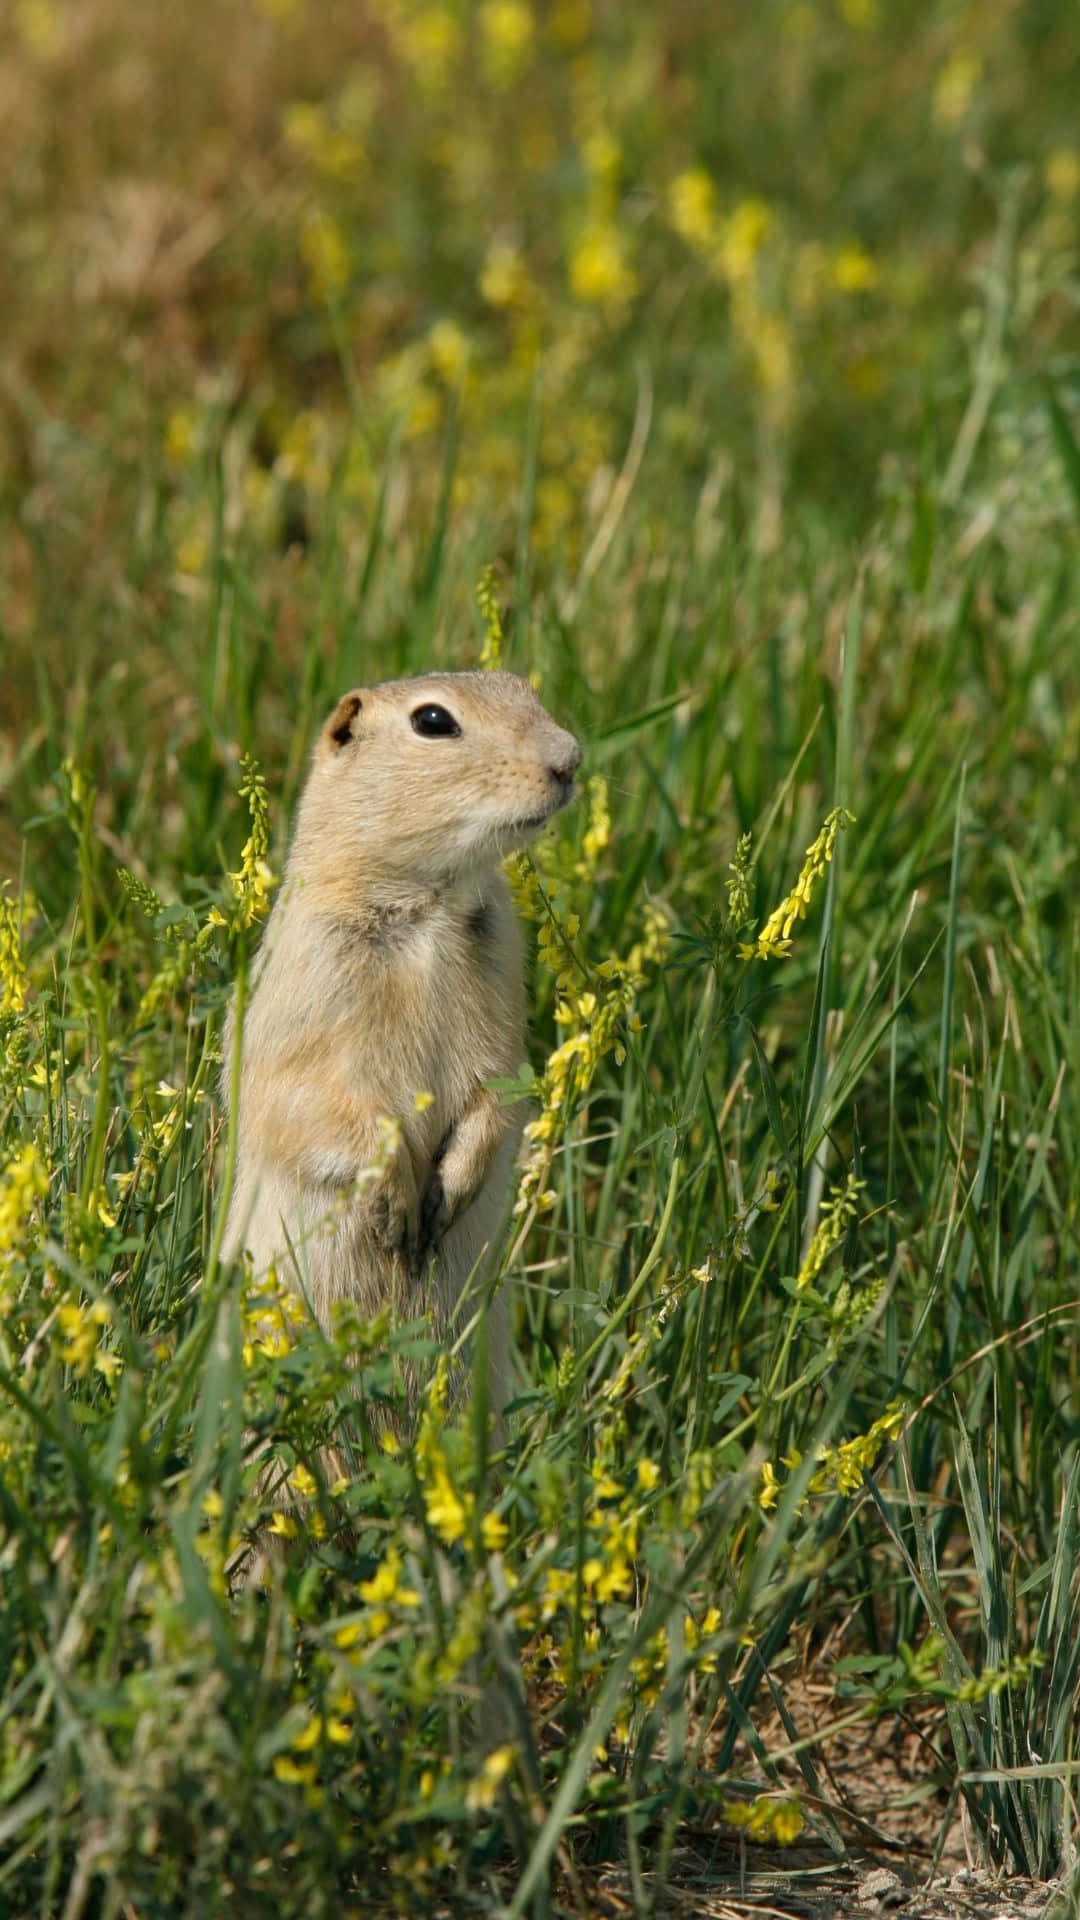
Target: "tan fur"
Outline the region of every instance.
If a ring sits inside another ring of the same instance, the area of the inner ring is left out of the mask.
[[[505,672],[425,675],[344,695],[322,729],[298,811],[292,848],[257,961],[243,1029],[237,1168],[225,1235],[226,1255],[249,1249],[257,1276],[274,1263],[283,1282],[300,1290],[325,1324],[336,1300],[349,1296],[366,1315],[391,1302],[409,1317],[431,1308],[438,1331],[446,1331],[463,1288],[500,1227],[523,1114],[501,1104],[486,1082],[515,1075],[524,1054],[521,939],[499,860],[526,843],[570,797],[581,749],[547,714],[526,681]],[[420,737],[410,716],[431,703],[452,714],[460,737]],[[498,1332],[492,1342],[495,1395],[506,1388]]]

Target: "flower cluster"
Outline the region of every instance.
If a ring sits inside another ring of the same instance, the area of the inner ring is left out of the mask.
[[[270,904],[270,893],[278,882],[267,861],[269,845],[269,803],[266,782],[253,757],[246,754],[241,759],[243,779],[239,789],[240,797],[247,800],[251,818],[251,830],[242,850],[240,870],[228,874],[236,902],[234,924],[247,929],[266,915]]]
[[[537,1087],[541,1110],[524,1130],[530,1148],[515,1201],[515,1214],[552,1206],[556,1195],[542,1187],[568,1107],[586,1093],[602,1060],[610,1053],[620,1066],[625,1058],[625,1035],[644,1031],[634,1003],[648,978],[665,960],[670,942],[669,921],[662,907],[647,901],[642,910],[641,934],[624,959],[612,954],[588,969],[578,958],[575,943],[581,930],[580,915],[571,909],[561,916],[557,904],[561,881],[542,845],[534,862],[520,855],[509,866],[519,909],[538,923],[537,950],[542,965],[553,978],[555,990],[555,1021],[566,1034],[549,1056]],[[588,817],[580,852],[572,867],[573,880],[589,884],[610,841],[611,821],[607,782],[596,774],[587,781]],[[547,864],[541,880],[540,865]]]
[[[27,977],[21,949],[21,932],[19,916],[6,882],[0,883],[0,1018],[23,1013],[27,999]]]
[[[801,1263],[795,1282],[795,1293],[803,1293],[813,1288],[830,1254],[843,1238],[849,1225],[858,1217],[859,1197],[866,1183],[849,1173],[843,1188],[822,1207],[820,1218],[811,1242]]]
[[[482,669],[489,670],[500,668],[505,642],[505,637],[496,594],[494,566],[487,566],[482,573],[476,587],[476,597],[484,623],[485,633],[479,664]]]
[[[725,1800],[722,1807],[722,1816],[726,1823],[737,1828],[753,1841],[770,1842],[783,1846],[791,1845],[798,1838],[804,1824],[800,1803],[796,1796],[773,1797],[763,1794],[751,1800]]]
[[[846,1496],[859,1490],[866,1474],[873,1469],[884,1445],[895,1440],[903,1428],[908,1412],[907,1404],[898,1400],[889,1403],[885,1411],[866,1432],[834,1447],[822,1445],[816,1453],[817,1466],[809,1481],[799,1510],[809,1497],[831,1493]],[[771,1462],[766,1461],[762,1468],[762,1483],[758,1496],[759,1504],[765,1511],[775,1507],[783,1486]],[[802,1464],[802,1454],[794,1447],[781,1462],[791,1472]]]
[[[452,1546],[470,1537],[475,1526],[476,1502],[474,1493],[456,1484],[445,1443],[444,1432],[450,1368],[443,1358],[428,1392],[415,1448],[415,1460],[428,1523],[443,1545]],[[507,1535],[506,1524],[497,1513],[490,1511],[480,1515],[480,1539],[485,1552],[497,1551],[504,1545]]]
[[[795,886],[770,915],[765,925],[752,942],[739,945],[739,954],[742,959],[784,957],[790,951],[792,930],[807,914],[817,882],[832,860],[839,831],[854,823],[854,816],[842,805],[830,811],[819,833],[806,852]]]
[[[0,1308],[11,1304],[10,1293],[21,1265],[34,1242],[38,1231],[37,1215],[49,1189],[48,1171],[36,1144],[28,1143],[14,1155],[0,1174]]]
[[[105,1300],[88,1302],[71,1298],[60,1305],[56,1314],[61,1339],[60,1358],[63,1364],[72,1368],[81,1376],[86,1376],[93,1367],[110,1381],[120,1370],[122,1363],[118,1354],[100,1348],[101,1333],[112,1323],[112,1311]]]

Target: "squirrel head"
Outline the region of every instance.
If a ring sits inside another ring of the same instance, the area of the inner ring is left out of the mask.
[[[527,680],[503,671],[428,674],[350,691],[340,699],[321,730],[300,808],[292,863],[305,879],[337,872],[337,888],[353,874],[358,891],[389,899],[437,888],[496,864],[504,855],[527,844],[572,797],[582,751],[577,740],[550,718]]]

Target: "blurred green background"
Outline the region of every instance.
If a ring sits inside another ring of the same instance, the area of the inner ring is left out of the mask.
[[[128,0],[12,0],[0,25],[0,172],[6,214],[0,259],[3,645],[0,775],[31,753],[34,729],[81,712],[121,672],[120,717],[136,690],[144,740],[177,734],[205,646],[214,554],[223,539],[248,572],[279,663],[258,682],[273,727],[275,691],[293,698],[310,637],[325,648],[326,580],[338,568],[335,615],[366,598],[377,539],[414,587],[442,528],[463,551],[502,561],[518,595],[568,588],[603,553],[628,488],[637,489],[637,568],[721,525],[742,531],[767,555],[794,520],[860,536],[922,465],[957,492],[973,449],[955,440],[975,380],[1008,426],[997,457],[1054,451],[1031,376],[1049,367],[1075,380],[1080,58],[1075,8],[1052,0],[930,0],[898,7],[867,0],[645,5],[603,0],[421,4],[419,0],[218,0],[149,8]],[[402,601],[387,593],[350,649],[363,673],[401,645]],[[419,651],[462,664],[476,637],[444,594]],[[319,541],[333,521],[333,566]]]

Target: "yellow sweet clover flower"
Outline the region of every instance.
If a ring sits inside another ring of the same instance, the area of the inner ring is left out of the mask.
[[[631,1661],[631,1672],[639,1697],[646,1706],[654,1705],[658,1699],[665,1675],[668,1655],[668,1640],[666,1630],[662,1628],[646,1645],[640,1654]]]
[[[427,335],[427,351],[432,370],[447,388],[454,388],[460,386],[468,366],[470,348],[468,338],[454,320],[444,318],[434,323]]]
[[[167,459],[177,466],[185,466],[190,464],[198,450],[197,416],[191,406],[180,406],[173,409],[167,417],[165,432],[165,451]]]
[[[598,774],[589,776],[586,786],[589,810],[588,823],[583,839],[581,856],[575,865],[574,871],[579,878],[588,879],[593,875],[600,856],[607,848],[610,842],[611,822],[607,782],[604,776]]]
[[[288,423],[281,437],[274,465],[274,474],[281,480],[299,482],[311,494],[325,494],[330,487],[332,475],[332,455],[328,420],[315,409],[306,408],[298,411]]]
[[[841,14],[848,25],[858,31],[870,30],[878,21],[878,7],[877,0],[839,0]]]
[[[681,172],[672,183],[669,192],[669,209],[671,222],[677,234],[688,246],[710,255],[715,251],[719,234],[719,226],[715,187],[710,175],[704,168],[697,167]]]
[[[812,1287],[819,1276],[829,1255],[844,1236],[848,1227],[858,1214],[859,1197],[866,1183],[849,1174],[844,1187],[823,1206],[817,1227],[802,1262],[795,1282],[796,1292],[802,1292]]]
[[[580,928],[575,914],[560,922],[548,901],[547,917],[538,934],[538,956],[554,975],[557,993],[555,1015],[558,1026],[572,1029],[549,1056],[538,1086],[540,1111],[524,1130],[530,1149],[520,1181],[514,1211],[519,1215],[531,1207],[541,1210],[546,1194],[543,1184],[567,1103],[587,1091],[600,1062],[610,1051],[619,1065],[626,1055],[618,1034],[622,1025],[630,1020],[636,995],[645,982],[650,968],[661,964],[667,947],[667,920],[660,907],[646,906],[644,936],[624,961],[612,955],[594,967],[595,986],[579,987],[574,980],[578,970],[571,943]],[[593,857],[607,837],[606,818],[596,829]],[[588,871],[594,861],[579,862],[577,872]],[[537,895],[545,905],[537,883]]]
[[[13,15],[15,30],[25,49],[33,56],[46,62],[60,51],[64,40],[62,20],[55,0],[16,0]]]
[[[777,1799],[762,1795],[751,1801],[725,1801],[721,1809],[722,1817],[728,1824],[744,1830],[750,1838],[759,1841],[773,1841],[780,1845],[791,1845],[802,1830],[803,1819],[799,1800],[793,1796]]]
[[[588,37],[592,26],[592,11],[590,0],[555,0],[547,21],[548,33],[553,43],[564,52],[571,52],[580,47]]]
[[[871,291],[879,284],[880,277],[878,267],[858,242],[853,241],[840,248],[832,260],[831,275],[834,286],[843,293],[856,294]]]
[[[356,181],[366,172],[367,157],[364,149],[351,133],[334,125],[323,105],[294,100],[286,106],[282,115],[282,132],[287,145],[323,176],[345,181]]]
[[[884,1445],[898,1438],[908,1414],[907,1403],[897,1400],[891,1402],[867,1432],[835,1446],[819,1446],[815,1459],[815,1470],[807,1484],[806,1492],[800,1503],[800,1511],[810,1497],[830,1494],[851,1495],[863,1486],[864,1475],[872,1471]],[[759,1505],[766,1511],[774,1507],[783,1488],[771,1464],[767,1461],[762,1468],[762,1485],[758,1495]],[[802,1456],[796,1447],[782,1459],[783,1466],[791,1473],[800,1466]]]
[[[36,1146],[30,1142],[11,1158],[0,1175],[0,1306],[4,1305],[4,1291],[15,1271],[16,1263],[24,1259],[34,1243],[38,1230],[36,1215],[49,1190],[48,1170]]]
[[[867,1432],[834,1448],[824,1447],[819,1449],[817,1459],[820,1464],[809,1484],[810,1493],[838,1492],[845,1495],[857,1491],[863,1483],[863,1476],[872,1470],[884,1445],[899,1436],[907,1416],[907,1405],[902,1401],[893,1401]]]
[[[590,217],[583,224],[570,250],[569,263],[569,284],[574,297],[586,304],[598,306],[613,312],[625,306],[636,292],[637,278],[628,260],[626,242],[621,231],[610,218]]]
[[[509,1531],[505,1521],[498,1515],[492,1512],[481,1516],[481,1537],[485,1549],[490,1552],[499,1551],[506,1543]]]
[[[420,1595],[416,1590],[402,1583],[403,1568],[400,1553],[397,1548],[391,1547],[370,1580],[358,1583],[358,1593],[366,1605],[394,1604],[411,1609],[420,1605]]]
[[[758,1495],[758,1502],[763,1511],[768,1511],[775,1507],[782,1487],[772,1463],[766,1460],[761,1467],[761,1485]]]
[[[717,1669],[717,1656],[715,1652],[697,1653],[702,1640],[707,1640],[719,1632],[722,1626],[722,1614],[717,1606],[710,1606],[706,1611],[699,1625],[693,1615],[688,1613],[684,1616],[683,1633],[684,1643],[688,1653],[692,1656],[695,1671],[704,1675],[714,1674]]]
[[[622,153],[618,142],[606,126],[594,126],[583,138],[581,146],[582,158],[589,181],[593,206],[597,208],[608,206],[612,203],[622,163]]]
[[[494,565],[489,565],[482,573],[476,587],[476,597],[484,622],[485,636],[480,655],[480,668],[491,671],[501,666],[505,637],[495,590],[496,575]]]
[[[790,941],[793,928],[807,913],[817,881],[824,873],[833,856],[838,833],[854,822],[854,817],[845,807],[835,807],[827,816],[820,832],[807,851],[794,887],[773,912],[753,942],[741,944],[738,949],[740,959],[783,957],[790,951]]]
[[[957,127],[965,120],[982,73],[982,62],[979,56],[965,49],[957,49],[941,69],[934,86],[932,106],[934,121],[947,128]]]
[[[22,953],[20,918],[6,881],[0,884],[0,1016],[19,1016],[26,1008],[28,992],[28,976]]]
[[[513,1766],[515,1757],[515,1750],[512,1744],[506,1744],[491,1751],[484,1759],[480,1773],[467,1787],[465,1801],[466,1807],[470,1812],[490,1809],[494,1804],[499,1788]]]
[[[245,754],[241,761],[243,779],[239,789],[240,797],[247,799],[251,820],[251,831],[241,853],[241,868],[228,875],[237,904],[236,925],[247,929],[268,913],[270,894],[278,882],[267,861],[269,842],[269,803],[265,779],[252,756]]]
[[[352,267],[349,245],[338,223],[325,211],[312,208],[307,211],[301,223],[299,242],[300,253],[308,272],[311,294],[322,304],[332,304],[340,298],[350,279]]]
[[[288,1754],[279,1754],[273,1759],[272,1768],[275,1778],[285,1784],[310,1786],[317,1778],[317,1769],[314,1762],[298,1763]]]
[[[496,241],[488,249],[479,277],[479,289],[482,297],[488,305],[498,309],[524,305],[532,292],[530,278],[519,248],[505,241]]]
[[[423,8],[414,14],[401,16],[391,32],[399,55],[408,66],[423,92],[433,95],[441,94],[453,81],[460,63],[464,47],[462,28],[454,14],[447,7],[438,5]]]
[[[511,87],[527,66],[532,55],[535,33],[533,15],[525,0],[485,0],[479,9],[480,51],[481,66],[488,85],[497,91]]]
[[[469,1501],[459,1495],[451,1480],[445,1454],[429,1447],[427,1460],[428,1476],[422,1489],[428,1521],[445,1545],[451,1545],[465,1536],[469,1518]]]
[[[1080,154],[1072,147],[1058,147],[1050,154],[1045,162],[1044,177],[1048,190],[1055,199],[1066,200],[1074,198],[1080,191]]]
[[[60,1360],[84,1377],[89,1372],[96,1359],[101,1332],[111,1321],[111,1310],[105,1301],[89,1303],[68,1299],[61,1304],[57,1312],[57,1321],[63,1340],[60,1352]]]
[[[774,227],[775,217],[767,202],[751,197],[740,202],[722,223],[719,236],[719,258],[723,271],[732,283],[744,282],[753,275],[762,246]]]

